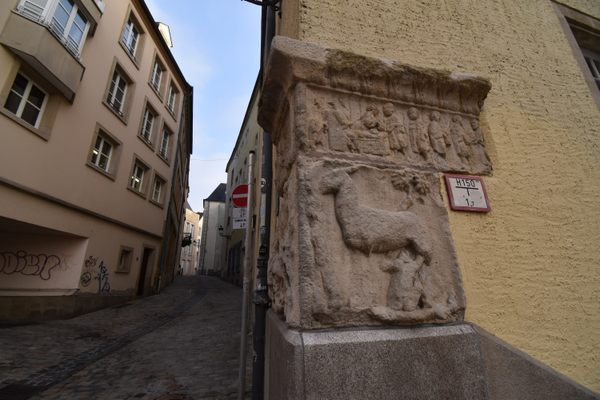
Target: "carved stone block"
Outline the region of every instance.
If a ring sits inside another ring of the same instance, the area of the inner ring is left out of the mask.
[[[301,157],[293,168],[280,199],[273,252],[269,267],[269,281],[274,310],[284,316],[291,327],[312,328],[332,326],[431,323],[449,322],[462,319],[464,300],[459,272],[448,229],[447,216],[439,191],[439,179],[436,174],[407,169],[384,168],[333,160],[318,160]]]
[[[465,306],[459,271],[448,227],[447,214],[439,193],[441,171],[486,174],[492,171],[479,125],[479,113],[490,86],[486,80],[472,75],[427,70],[324,48],[287,38],[276,38],[273,43],[259,108],[258,122],[272,135],[274,146],[274,188],[278,196],[269,269],[269,281],[274,310],[283,316],[290,326],[306,329],[339,326],[395,324],[440,323],[462,320]]]

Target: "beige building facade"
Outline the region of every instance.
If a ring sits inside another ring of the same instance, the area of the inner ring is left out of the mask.
[[[227,234],[227,261],[221,276],[230,282],[241,285],[243,276],[245,251],[245,237],[246,229],[251,229],[253,260],[252,268],[257,257],[258,245],[257,224],[260,217],[260,199],[261,188],[263,129],[258,125],[257,118],[261,79],[259,75],[250,99],[240,131],[226,168],[228,178],[227,183],[226,222],[225,226]],[[239,185],[248,184],[248,172],[250,152],[254,152],[253,187],[253,210],[240,210],[232,204],[231,197],[232,191]],[[236,214],[245,214],[245,227],[235,223]],[[256,274],[251,274],[253,280]]]
[[[178,255],[191,147],[191,88],[184,78],[144,1],[107,2],[87,0],[13,0],[0,4],[0,142],[0,298],[2,318],[71,314],[158,290],[172,279]]]
[[[202,221],[202,213],[198,213],[193,211],[190,206],[186,202],[184,230],[183,228],[182,250],[180,255],[179,272],[180,274],[186,276],[197,274],[199,263],[199,254],[201,243]]]
[[[226,219],[226,184],[220,183],[215,189],[203,202],[203,219],[200,252],[200,273],[204,275],[214,275],[221,276],[223,268],[225,262],[226,238],[223,227]]]
[[[598,155],[600,120],[598,83],[600,79],[600,3],[590,0],[566,0],[560,4],[547,0],[523,1],[505,0],[475,2],[453,1],[410,1],[400,4],[394,1],[350,2],[299,0],[281,2],[281,18],[277,20],[277,34],[360,55],[438,70],[474,73],[489,80],[491,88],[480,114],[480,127],[491,164],[491,171],[481,171],[492,209],[488,214],[450,211],[445,187],[439,186],[449,215],[449,227],[455,248],[466,299],[466,319],[587,387],[600,392],[598,331],[600,326],[599,214]],[[274,205],[271,232],[277,225],[277,209]],[[277,204],[279,194],[273,193],[273,205]]]

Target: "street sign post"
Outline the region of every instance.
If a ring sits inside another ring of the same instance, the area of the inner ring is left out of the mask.
[[[236,186],[232,192],[231,200],[234,207],[247,207],[248,197],[248,185],[246,184]]]
[[[246,208],[233,208],[232,212],[233,216],[232,221],[232,229],[235,230],[242,229],[246,229],[247,225]]]

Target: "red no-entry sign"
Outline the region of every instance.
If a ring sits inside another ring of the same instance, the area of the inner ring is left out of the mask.
[[[248,195],[248,185],[246,184],[241,184],[243,185],[239,185],[233,190],[231,198],[232,204],[236,207],[247,207]]]

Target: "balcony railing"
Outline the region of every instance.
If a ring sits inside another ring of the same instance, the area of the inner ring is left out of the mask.
[[[190,233],[184,233],[182,240],[182,247],[184,247],[188,246],[192,244],[192,234]]]
[[[44,17],[44,8],[30,1],[25,1],[19,5],[16,10],[22,16],[48,28],[55,38],[60,41],[63,45],[75,58],[80,59],[79,45],[68,36],[64,37],[64,28],[54,17],[49,23]]]

